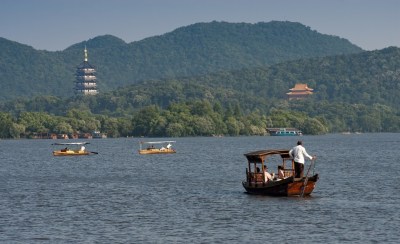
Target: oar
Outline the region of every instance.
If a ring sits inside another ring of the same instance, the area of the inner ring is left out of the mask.
[[[316,158],[314,156],[309,167],[307,171],[306,176],[304,180],[303,186],[302,187],[302,191],[300,195],[300,197],[304,197],[305,188],[306,188],[308,181],[308,175],[312,166],[314,165],[315,161]]]
[[[98,154],[98,152],[89,152],[93,154]]]

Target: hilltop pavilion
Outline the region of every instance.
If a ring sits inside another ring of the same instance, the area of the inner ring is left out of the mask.
[[[295,84],[294,88],[288,89],[291,91],[287,93],[288,97],[289,100],[298,99],[303,99],[313,94],[313,89],[310,88],[306,85],[308,84]]]

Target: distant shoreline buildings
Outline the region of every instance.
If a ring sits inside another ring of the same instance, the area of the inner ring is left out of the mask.
[[[96,78],[95,73],[96,72],[95,67],[88,62],[88,53],[85,45],[84,54],[84,60],[81,64],[77,66],[76,75],[75,90],[75,94],[80,95],[96,95],[98,94]]]

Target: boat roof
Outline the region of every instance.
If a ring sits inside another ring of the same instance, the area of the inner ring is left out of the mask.
[[[66,143],[54,143],[51,145],[82,145],[91,144],[88,142],[70,142]]]
[[[255,151],[244,154],[248,160],[248,161],[253,162],[260,162],[264,161],[265,157],[272,155],[279,155],[284,159],[290,159],[291,157],[289,154],[289,150],[287,149],[270,149],[266,150],[263,150]]]
[[[299,129],[295,128],[267,128],[267,130],[271,132],[280,131],[300,131]]]
[[[160,141],[146,142],[141,141],[140,143],[143,144],[155,144],[170,143],[174,143],[177,141]]]

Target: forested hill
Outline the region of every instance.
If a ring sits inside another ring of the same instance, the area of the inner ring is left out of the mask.
[[[5,100],[23,96],[31,97],[37,95],[71,96],[73,92],[75,68],[83,61],[83,50],[85,45],[89,51],[89,62],[96,66],[99,89],[103,92],[144,80],[199,75],[220,71],[238,70],[244,68],[269,65],[296,59],[356,53],[364,51],[343,38],[321,34],[299,23],[272,21],[274,22],[252,24],[219,22],[199,23],[177,29],[172,32],[128,44],[116,37],[108,35],[96,37],[87,41],[75,44],[62,51],[52,52],[40,50],[5,39],[0,38],[0,99]]]
[[[216,101],[225,106],[239,104],[243,112],[250,112],[256,109],[264,113],[268,113],[270,109],[280,103],[287,101],[286,93],[297,83],[305,83],[315,90],[311,100],[315,103],[326,102],[330,103],[361,104],[368,106],[379,104],[391,107],[399,112],[400,98],[398,94],[400,87],[400,48],[390,47],[385,49],[349,55],[342,55],[304,60],[291,61],[275,65],[255,68],[245,68],[239,71],[223,72],[194,77],[146,81],[110,92],[103,97],[104,101],[97,103],[104,105],[108,100],[111,106],[103,111],[123,111],[132,108],[139,108],[155,104],[165,109],[172,103],[178,103],[196,99]],[[102,113],[101,109],[95,109],[96,113]]]
[[[257,109],[263,113],[268,113],[270,109],[287,100],[286,93],[297,83],[307,83],[309,87],[315,89],[311,100],[315,103],[321,102],[351,104],[362,104],[368,106],[375,104],[380,104],[391,107],[399,112],[400,99],[398,95],[400,80],[400,48],[391,47],[381,50],[364,52],[356,54],[291,61],[275,65],[255,68],[246,68],[236,71],[217,72],[212,74],[182,78],[160,79],[143,81],[108,92],[100,93],[99,95],[84,98],[76,97],[62,100],[52,97],[43,97],[32,100],[26,99],[0,103],[0,110],[16,113],[24,111],[46,111],[58,115],[63,115],[66,110],[77,107],[76,103],[87,102],[86,107],[96,114],[107,114],[113,116],[120,116],[124,114],[130,114],[146,106],[156,105],[164,109],[173,103],[183,103],[193,100],[207,100],[212,103],[217,102],[226,107],[238,104],[243,112],[247,113]]]
[[[225,72],[182,78],[160,79],[144,81],[95,96],[76,96],[65,98],[50,96],[42,96],[31,99],[17,99],[6,102],[0,102],[0,138],[18,137],[21,133],[27,135],[37,132],[47,132],[70,133],[80,131],[102,130],[113,136],[185,136],[222,134],[237,135],[263,135],[267,127],[297,127],[307,134],[317,134],[329,132],[355,131],[364,132],[400,132],[400,99],[398,95],[400,80],[400,48],[391,47],[381,50],[364,52],[356,54],[299,60],[269,66]],[[315,92],[312,96],[302,101],[288,101],[286,95],[289,89],[299,82],[308,84]]]

